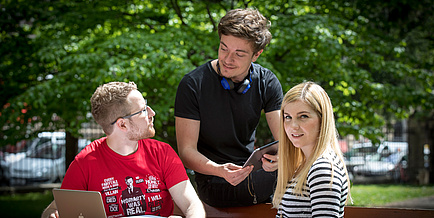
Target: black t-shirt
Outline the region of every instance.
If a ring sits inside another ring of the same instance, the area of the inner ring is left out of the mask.
[[[251,74],[251,86],[245,94],[239,94],[235,89],[231,90],[225,90],[221,84],[221,79],[212,67],[210,60],[184,76],[178,87],[175,103],[175,116],[178,117],[191,119],[200,121],[200,132],[197,146],[199,152],[211,160],[220,164],[229,162],[241,165],[245,162],[253,150],[256,130],[263,108],[265,113],[281,109],[280,108],[283,97],[281,85],[276,76],[269,70],[257,64],[253,64],[253,70]]]

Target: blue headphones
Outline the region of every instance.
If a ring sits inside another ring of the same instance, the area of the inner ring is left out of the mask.
[[[237,93],[241,94],[245,94],[250,88],[251,87],[250,84],[252,80],[251,78],[251,74],[253,70],[253,64],[251,64],[249,76],[250,77],[243,80],[243,81],[237,89],[236,88]],[[223,77],[220,71],[219,63],[217,60],[217,68],[219,76],[221,76],[222,77],[221,82],[222,85],[225,90],[230,90],[234,88],[234,82],[230,79]]]

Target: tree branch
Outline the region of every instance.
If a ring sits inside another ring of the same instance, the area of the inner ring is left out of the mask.
[[[210,11],[209,4],[206,4],[206,9],[210,20],[213,26],[213,31],[216,31],[217,29],[216,23],[215,22],[212,16]]]
[[[180,8],[177,0],[171,0],[171,3],[176,13],[180,19],[182,24],[182,25],[186,26],[185,21],[184,23],[184,19],[182,15],[181,10]]]

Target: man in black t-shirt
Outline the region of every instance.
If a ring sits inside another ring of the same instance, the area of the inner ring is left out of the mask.
[[[271,39],[271,34],[269,30],[270,22],[256,10],[246,9],[236,9],[228,12],[221,20],[218,26],[220,42],[218,53],[218,59],[209,61],[184,76],[178,87],[175,104],[176,128],[177,141],[179,154],[185,166],[195,171],[198,194],[202,201],[212,206],[222,207],[233,206],[246,206],[269,201],[274,189],[277,165],[277,155],[263,155],[263,169],[252,173],[252,167],[241,168],[252,152],[254,147],[256,129],[258,125],[262,110],[264,110],[268,125],[275,139],[278,139],[280,116],[280,107],[282,100],[282,88],[276,76],[269,70],[252,62],[255,62]]]

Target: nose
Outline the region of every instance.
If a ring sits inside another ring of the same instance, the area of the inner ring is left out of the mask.
[[[297,119],[293,119],[289,122],[291,123],[289,124],[291,128],[296,129],[298,129],[299,125],[297,121],[295,120]]]
[[[154,110],[149,106],[147,106],[148,116],[151,117],[155,116],[156,114]]]
[[[234,61],[234,57],[235,53],[233,52],[228,52],[224,57],[224,62],[226,63],[230,63]]]

